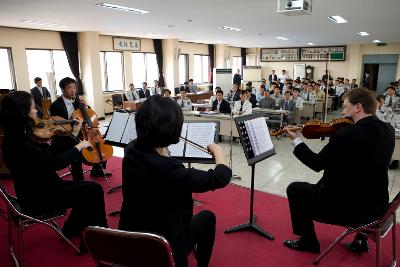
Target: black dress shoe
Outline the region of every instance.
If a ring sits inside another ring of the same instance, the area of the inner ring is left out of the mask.
[[[304,239],[300,239],[298,240],[287,240],[283,242],[284,245],[289,248],[295,250],[305,252],[315,253],[319,253],[320,251],[320,245],[318,241],[311,242],[303,240]]]
[[[351,242],[347,242],[345,246],[351,251],[356,253],[369,252],[370,249],[369,244],[367,240],[356,240],[356,239]]]

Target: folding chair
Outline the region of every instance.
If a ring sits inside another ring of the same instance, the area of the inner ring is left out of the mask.
[[[66,215],[66,210],[56,212],[49,214],[45,214],[38,216],[33,217],[22,213],[20,206],[16,197],[12,196],[6,192],[4,188],[0,185],[0,196],[5,202],[7,207],[8,233],[9,252],[12,260],[16,266],[22,267],[23,263],[23,231],[27,228],[34,225],[43,225],[49,227],[53,230],[68,244],[79,254],[80,250],[62,233],[62,229],[56,224],[54,220]],[[13,228],[17,232],[18,240],[18,258],[14,251],[13,242]]]
[[[154,234],[138,232],[131,232],[105,228],[90,226],[84,230],[84,239],[89,251],[96,262],[98,267],[103,266],[113,266],[113,264],[126,266],[167,267],[174,267],[175,265],[173,258],[172,251],[167,240],[161,236]]]
[[[315,259],[313,260],[313,264],[315,265],[319,264],[322,259],[338,244],[346,237],[351,234],[355,233],[359,233],[375,241],[376,245],[376,266],[379,267],[381,266],[381,241],[388,233],[392,228],[392,251],[393,255],[392,262],[392,267],[396,266],[397,262],[397,248],[396,225],[396,211],[400,204],[400,191],[393,200],[384,215],[379,219],[373,222],[363,225],[358,225],[354,227],[348,227],[334,242]]]

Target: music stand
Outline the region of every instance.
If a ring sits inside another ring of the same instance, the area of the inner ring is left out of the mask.
[[[254,151],[253,147],[258,144],[251,143],[254,141],[252,137],[249,136],[249,133],[245,123],[247,121],[251,121],[260,118],[264,119],[265,127],[267,127],[265,120],[262,115],[258,114],[251,114],[249,115],[240,116],[235,118],[235,123],[237,127],[243,148],[248,164],[252,168],[251,181],[251,189],[249,219],[249,221],[240,225],[227,229],[224,232],[227,234],[235,232],[240,231],[248,230],[253,231],[265,237],[270,240],[274,240],[274,237],[264,230],[258,225],[256,223],[256,217],[253,210],[254,202],[254,186],[255,168],[255,164],[271,156],[276,154],[273,145],[271,149],[261,152]],[[268,131],[266,128],[269,139],[270,139]]]

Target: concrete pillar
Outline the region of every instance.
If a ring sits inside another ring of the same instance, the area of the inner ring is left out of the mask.
[[[165,84],[165,88],[168,88],[174,96],[174,88],[179,85],[179,59],[177,54],[178,44],[178,40],[174,39],[162,39],[163,53],[163,69]]]
[[[78,35],[78,41],[80,57],[81,77],[84,89],[85,97],[87,103],[97,114],[99,118],[104,116],[104,105],[102,87],[101,72],[99,50],[100,45],[99,38],[99,34],[96,32],[80,32]]]
[[[227,45],[223,44],[218,44],[214,47],[216,47],[216,58],[215,67],[218,68],[227,68],[227,61],[229,54],[229,49]]]
[[[361,76],[362,60],[362,56],[361,45],[359,44],[352,44],[347,46],[346,57],[346,61],[348,61],[348,73],[347,77],[351,80],[351,79],[356,78],[359,85]]]

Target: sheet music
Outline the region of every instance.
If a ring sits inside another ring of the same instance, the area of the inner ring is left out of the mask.
[[[119,143],[121,140],[124,129],[129,117],[129,113],[115,112],[114,111],[113,116],[111,122],[110,122],[105,140]]]
[[[168,151],[169,150],[172,157],[183,157],[184,155],[185,141],[179,140],[180,141],[176,144],[173,144],[168,147]],[[186,138],[188,123],[183,123],[182,127],[181,136]]]
[[[135,114],[133,113],[131,113],[129,117],[128,121],[126,124],[125,131],[124,131],[121,139],[121,143],[126,144],[127,144],[132,140],[136,139],[137,137],[136,127],[135,118]]]
[[[188,126],[187,135],[187,139],[200,145],[206,148],[209,144],[214,143],[215,133],[216,127],[216,123],[190,123]],[[186,148],[185,157],[204,158],[212,158],[211,155],[200,150],[189,144],[186,144]]]
[[[251,145],[253,149],[254,155],[257,156],[270,150],[273,149],[273,145],[268,129],[268,127],[264,118],[260,117],[261,118],[252,119],[254,120],[245,121],[246,129],[248,133]]]

